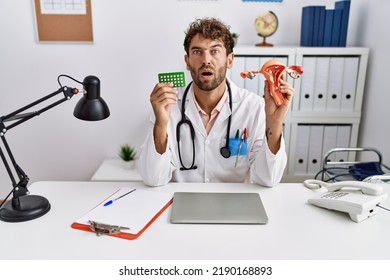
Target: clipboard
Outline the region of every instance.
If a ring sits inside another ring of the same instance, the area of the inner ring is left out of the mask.
[[[98,235],[104,235],[131,240],[137,239],[173,202],[172,194],[136,188],[134,192],[128,193],[135,188],[127,187],[122,187],[95,207],[71,224],[71,228],[90,232],[94,232]],[[115,200],[111,205],[104,206],[109,200]],[[124,194],[129,193],[128,196]],[[116,200],[114,199],[122,197]]]

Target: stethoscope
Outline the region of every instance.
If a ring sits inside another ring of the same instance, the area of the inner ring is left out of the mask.
[[[197,166],[195,164],[195,131],[193,126],[191,122],[185,115],[185,101],[189,90],[192,83],[192,80],[184,91],[181,111],[181,119],[178,123],[176,129],[176,133],[178,149],[178,153],[181,166],[180,171],[190,170],[197,169]],[[185,167],[183,163],[181,155],[180,142],[180,129],[183,124],[187,124],[189,126],[192,142],[192,162],[190,167]],[[229,141],[231,121],[231,114],[228,119],[227,133],[226,138],[226,142],[225,146],[220,149],[221,154],[224,158],[228,158],[232,155],[229,149]],[[228,81],[226,81],[229,97],[229,106],[232,113],[232,98],[231,89]]]

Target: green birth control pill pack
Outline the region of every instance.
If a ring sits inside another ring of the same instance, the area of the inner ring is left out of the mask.
[[[162,73],[158,74],[158,78],[160,83],[173,83],[175,88],[184,87],[185,87],[185,77],[184,72],[171,72],[169,73]]]

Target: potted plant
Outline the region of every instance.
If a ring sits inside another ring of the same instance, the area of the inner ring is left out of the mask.
[[[124,168],[129,169],[133,169],[135,166],[135,162],[136,152],[134,148],[127,144],[125,144],[121,146],[119,150],[119,157],[123,160],[123,164]]]
[[[239,35],[238,33],[231,33],[232,36],[234,41],[234,46],[238,45],[237,44],[238,39]]]

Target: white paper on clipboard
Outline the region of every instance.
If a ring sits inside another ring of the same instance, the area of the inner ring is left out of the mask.
[[[110,205],[104,207],[104,203],[112,199],[114,199],[134,189],[130,187],[123,187],[76,221],[76,223],[88,225],[90,221],[116,226],[125,227],[130,229],[123,229],[122,232],[136,234],[142,230],[153,218],[172,198],[172,194],[168,193],[158,192],[150,190],[137,189],[131,193],[115,201]]]

